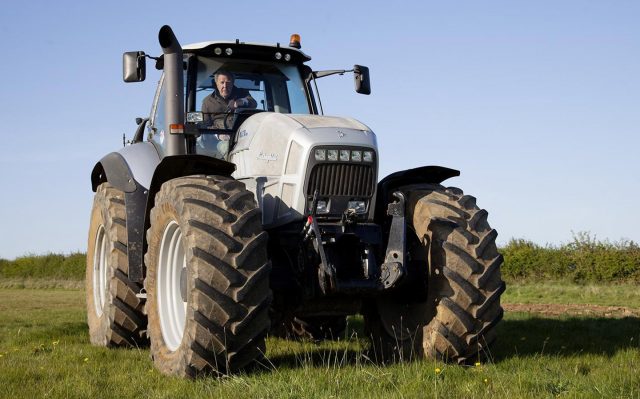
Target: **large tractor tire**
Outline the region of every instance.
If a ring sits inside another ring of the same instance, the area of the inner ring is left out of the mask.
[[[268,313],[272,295],[269,286],[270,263],[267,257],[267,234],[262,231],[261,216],[253,195],[243,184],[228,177],[216,176],[190,176],[171,180],[163,184],[155,199],[155,204],[150,215],[151,225],[147,233],[148,248],[145,258],[147,273],[145,284],[148,296],[147,307],[152,357],[157,368],[165,374],[192,377],[207,373],[223,375],[243,369],[262,357],[265,351],[265,338],[270,326]]]
[[[128,274],[126,215],[124,193],[104,182],[98,188],[94,198],[89,231],[86,270],[86,299],[90,340],[93,345],[112,347],[123,346],[145,346],[148,342],[146,335],[147,318],[144,313],[144,301],[136,296],[142,289],[142,285],[129,280]]]
[[[379,361],[394,361],[415,359],[423,356],[462,364],[473,362],[489,356],[489,348],[496,338],[495,327],[504,315],[499,300],[506,287],[501,278],[500,269],[503,259],[497,250],[495,242],[497,234],[488,224],[486,211],[478,208],[474,197],[463,194],[459,189],[434,186],[423,190],[407,192],[407,248],[409,266],[415,280],[399,293],[380,298],[369,307],[365,314],[366,329],[372,340],[372,355]]]

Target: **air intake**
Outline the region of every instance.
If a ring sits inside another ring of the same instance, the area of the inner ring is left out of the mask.
[[[315,165],[311,173],[307,190],[307,195],[312,196],[317,188],[319,195],[323,197],[336,196],[366,197],[371,197],[375,186],[373,165],[355,164],[332,164],[324,163]]]

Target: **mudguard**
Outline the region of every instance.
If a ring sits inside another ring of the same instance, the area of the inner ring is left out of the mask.
[[[403,186],[421,184],[439,184],[449,178],[461,175],[459,170],[439,166],[425,166],[396,172],[387,176],[378,183],[377,188],[375,211],[375,215],[374,219],[379,223],[385,219],[387,215],[387,208],[389,203],[394,202],[393,194],[399,187]]]
[[[136,282],[142,282],[144,278],[144,254],[147,248],[145,233],[150,225],[149,216],[150,210],[154,205],[155,194],[163,183],[174,178],[198,174],[212,174],[230,176],[235,169],[235,164],[202,155],[186,155],[168,156],[160,160],[154,146],[149,143],[141,143],[127,147],[119,152],[111,153],[101,159],[95,166],[91,175],[93,192],[102,183],[107,182],[125,193],[127,237],[127,248],[129,272],[129,279]]]
[[[95,165],[91,175],[92,188],[94,192],[101,183],[108,182],[116,188],[124,192],[125,196],[127,239],[127,250],[129,266],[129,278],[134,281],[142,282],[144,247],[144,224],[148,195],[148,191],[154,171],[160,162],[159,156],[154,146],[147,142],[124,147],[119,151],[108,154]]]
[[[101,159],[95,166],[91,174],[92,188],[94,192],[100,184],[107,181],[113,186],[127,193],[135,191],[139,185],[145,188],[149,187],[155,170],[160,161],[160,157],[154,145],[148,142],[127,146],[116,152],[112,152]]]

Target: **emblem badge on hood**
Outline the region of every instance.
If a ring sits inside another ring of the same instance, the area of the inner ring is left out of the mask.
[[[278,154],[276,153],[265,153],[261,151],[258,156],[257,159],[269,161],[276,161],[278,158]]]

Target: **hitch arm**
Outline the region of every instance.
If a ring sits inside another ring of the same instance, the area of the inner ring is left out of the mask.
[[[382,284],[385,289],[390,288],[396,284],[405,273],[406,235],[405,206],[405,197],[403,193],[397,191],[392,194],[398,200],[388,204],[387,215],[392,216],[392,219],[386,252],[385,261],[381,266],[381,274],[380,279]]]

